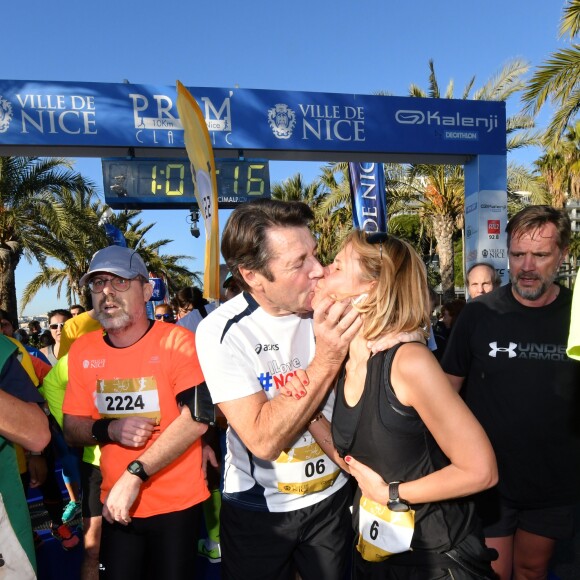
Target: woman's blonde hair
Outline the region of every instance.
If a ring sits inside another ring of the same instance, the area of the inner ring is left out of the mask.
[[[384,234],[380,243],[368,243],[369,234],[356,229],[344,239],[343,248],[350,244],[359,257],[362,280],[376,282],[368,292],[368,297],[355,307],[363,316],[363,336],[368,340],[373,340],[386,333],[410,332],[419,329],[427,336],[430,324],[430,304],[426,269],[420,257],[409,243],[394,236]]]

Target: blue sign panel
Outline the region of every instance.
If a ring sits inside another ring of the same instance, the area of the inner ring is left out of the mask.
[[[495,102],[262,90],[188,87],[203,111],[216,153],[224,157],[250,156],[279,159],[373,161],[385,159],[385,154],[405,156],[401,160],[408,161],[421,154],[426,161],[435,156],[466,157],[479,154],[506,155],[505,102]],[[129,149],[140,157],[182,156],[184,148],[183,130],[177,114],[175,86],[0,80],[0,154],[37,154],[103,157],[125,155]]]

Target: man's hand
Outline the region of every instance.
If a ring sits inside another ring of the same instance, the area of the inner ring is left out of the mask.
[[[329,365],[340,365],[344,359],[351,341],[356,335],[362,326],[362,320],[359,313],[353,309],[349,302],[335,302],[329,297],[325,297],[317,306],[314,312],[314,331],[316,339],[316,351],[315,358],[321,362],[325,361]]]
[[[131,520],[129,512],[139,493],[143,481],[137,476],[125,471],[113,486],[104,502],[103,509],[103,516],[110,524],[117,522],[125,526],[129,524]]]
[[[419,329],[411,332],[390,333],[380,336],[377,340],[368,342],[367,347],[371,350],[373,354],[387,350],[398,343],[411,342],[420,342],[425,345],[425,334]]]
[[[109,433],[114,442],[127,447],[139,448],[144,446],[151,437],[156,425],[155,420],[149,418],[135,417],[127,417],[129,418],[120,419],[113,421],[109,424]]]
[[[41,486],[46,481],[47,473],[47,463],[45,458],[40,455],[28,455],[27,460],[29,476],[29,488],[35,488]]]
[[[205,479],[207,480],[207,467],[208,461],[214,468],[218,469],[219,463],[217,459],[214,451],[210,445],[202,441],[202,467]]]

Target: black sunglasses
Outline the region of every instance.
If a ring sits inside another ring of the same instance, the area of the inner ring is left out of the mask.
[[[389,234],[385,232],[377,232],[368,234],[366,238],[367,243],[374,245],[379,244],[380,257],[382,260],[382,244],[389,239]]]
[[[49,323],[49,328],[52,330],[62,329],[64,325],[64,323],[51,323],[50,325]]]
[[[174,315],[171,313],[166,313],[164,314],[155,314],[155,319],[159,320],[163,319],[164,320],[174,319]]]

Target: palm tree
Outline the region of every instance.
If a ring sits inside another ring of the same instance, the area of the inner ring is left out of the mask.
[[[99,201],[87,204],[87,200],[78,194],[66,197],[67,212],[77,216],[67,232],[68,244],[61,244],[56,253],[47,249],[47,255],[62,265],[45,266],[39,274],[31,280],[24,290],[22,297],[23,307],[30,302],[42,287],[57,287],[57,298],[59,298],[64,284],[66,288],[66,298],[69,303],[79,302],[87,309],[91,308],[91,297],[87,288],[79,288],[78,281],[89,268],[90,261],[94,252],[110,244],[100,223],[100,219],[106,207]],[[139,217],[141,210],[124,210],[110,217],[109,221],[121,230],[127,242],[128,247],[137,249],[147,265],[149,270],[165,280],[170,294],[185,286],[202,285],[201,273],[191,271],[179,263],[189,257],[181,255],[159,254],[160,249],[173,240],[163,239],[149,244],[144,237],[155,224],[144,225]],[[54,234],[61,238],[62,232],[58,231]]]
[[[15,271],[23,255],[28,261],[37,260],[41,267],[45,265],[46,250],[51,249],[56,253],[60,244],[51,234],[56,218],[67,218],[60,215],[63,209],[56,201],[59,193],[66,189],[72,191],[87,192],[93,187],[91,183],[72,170],[72,165],[69,160],[56,158],[14,157],[0,157],[0,307],[12,313],[17,313],[17,301],[15,281]]]
[[[309,184],[305,184],[301,175],[297,174],[283,181],[272,186],[271,195],[273,199],[288,201],[301,201],[312,207],[315,217],[311,229],[318,242],[318,257],[323,264],[327,264],[333,259],[341,239],[351,226],[352,221],[350,213],[350,201],[347,208],[332,206],[333,194],[333,187],[340,187],[334,180],[330,166],[325,166],[321,177]]]
[[[564,208],[567,197],[580,198],[580,121],[568,127],[564,135],[556,144],[547,146],[544,155],[537,159],[534,164],[545,184],[548,194],[546,202],[557,208]]]
[[[580,0],[569,0],[564,9],[560,27],[560,36],[569,35],[572,42],[571,47],[554,52],[542,65],[538,66],[530,80],[522,98],[527,105],[527,110],[536,114],[549,99],[554,106],[555,110],[545,135],[545,143],[554,147],[565,132],[568,125],[580,109],[580,45],[575,43],[576,36],[580,30]]]
[[[443,298],[448,299],[454,297],[454,260],[453,237],[456,231],[463,228],[464,187],[463,178],[463,168],[459,166],[416,164],[408,167],[405,175],[399,176],[396,184],[392,191],[399,204],[394,207],[400,208],[402,202],[413,201],[424,218],[431,222],[432,233],[436,241],[440,264]],[[462,99],[505,101],[524,87],[522,77],[528,69],[528,65],[523,61],[516,59],[509,62],[493,77],[470,97],[475,81],[475,76],[468,82],[461,95]],[[538,132],[532,131],[534,124],[533,120],[529,115],[519,114],[507,119],[507,144],[508,150],[538,143],[540,137]],[[409,90],[410,96],[424,98],[454,98],[454,84],[451,80],[443,94],[440,89],[435,70],[434,63],[430,59],[428,89],[424,90],[413,83]]]
[[[51,265],[43,264],[40,272],[28,283],[23,292],[21,300],[23,309],[42,287],[56,288],[56,295],[59,299],[64,285],[66,299],[69,304],[80,302],[85,308],[90,309],[90,295],[88,290],[79,287],[79,280],[88,269],[92,255],[98,249],[109,245],[104,230],[99,223],[99,218],[103,212],[103,205],[98,201],[92,201],[93,192],[72,191],[64,189],[59,194],[55,205],[60,208],[52,222],[53,226],[47,234],[45,242],[41,247],[45,257],[51,261]],[[52,264],[54,262],[61,263],[62,267]]]

